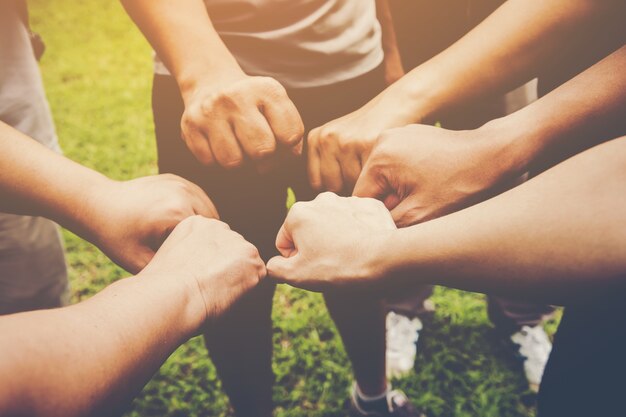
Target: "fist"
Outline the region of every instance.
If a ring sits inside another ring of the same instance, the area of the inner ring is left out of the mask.
[[[375,258],[380,251],[376,248],[384,237],[396,229],[391,215],[381,202],[373,199],[350,197],[340,197],[332,193],[322,193],[315,200],[305,203],[296,203],[291,209],[277,236],[276,245],[282,256],[273,257],[267,264],[268,273],[280,282],[285,282],[297,287],[319,291],[351,284],[365,284],[379,277],[381,273]]]
[[[81,217],[86,218],[87,238],[95,244],[109,257],[124,268],[133,273],[140,271],[151,259],[155,252],[173,229],[185,218],[198,214],[208,217],[218,218],[218,213],[208,196],[196,185],[175,175],[166,174],[155,176],[145,177],[123,182],[109,181],[105,187],[94,189],[93,196],[87,198],[89,210]]]
[[[494,138],[479,131],[451,131],[426,125],[411,125],[406,127],[388,130],[382,134],[373,149],[354,190],[355,196],[376,198],[382,200],[391,212],[398,227],[408,226],[444,215],[484,200],[499,192],[503,183],[511,182],[519,175],[509,169],[505,151]]]
[[[302,120],[295,106],[289,98],[283,86],[273,78],[242,75],[219,85],[200,85],[191,92],[184,95],[185,109],[181,123],[182,138],[197,160],[206,165],[218,164],[226,168],[238,167],[248,158],[261,164],[273,155],[279,146],[289,149],[296,154],[301,154],[304,129]]]
[[[267,272],[256,248],[237,233],[230,230],[228,225],[220,221],[199,216],[194,216],[186,219],[177,226],[166,240],[145,269],[145,273],[179,280],[191,290],[201,302],[193,303],[202,307],[203,311],[198,312],[203,318],[202,322],[217,318],[246,292],[256,286]]]

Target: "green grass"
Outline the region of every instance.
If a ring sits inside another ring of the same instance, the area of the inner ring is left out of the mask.
[[[43,35],[48,47],[42,63],[43,75],[62,146],[67,156],[118,180],[156,173],[156,157],[150,108],[151,50],[126,16],[118,2],[58,0],[54,2],[35,0],[31,2],[33,27]],[[484,296],[445,289],[437,289],[434,299],[438,307],[436,314],[427,323],[419,344],[418,370],[394,385],[405,390],[411,399],[433,416],[534,416],[533,397],[526,391],[520,365],[513,360],[494,335],[486,315]],[[281,287],[276,294],[274,308],[275,371],[277,382],[273,391],[278,416],[342,416],[341,407],[351,380],[349,364],[336,332],[319,295]],[[177,350],[154,377],[131,407],[128,416],[229,416],[227,400],[221,391],[218,379],[201,340],[195,338]],[[66,231],[67,252],[74,302],[89,297],[126,273],[114,265],[94,247]],[[550,322],[548,326],[553,333],[557,322]]]

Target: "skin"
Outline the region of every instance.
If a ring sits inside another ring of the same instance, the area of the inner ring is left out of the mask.
[[[388,0],[376,0],[376,10],[377,18],[381,26],[382,43],[384,54],[385,82],[390,85],[402,78],[405,74],[399,49],[397,44],[397,40],[391,11]]]
[[[254,247],[220,221],[199,216],[184,219],[166,240],[147,267],[137,276],[118,281],[88,300],[69,307],[22,313],[0,317],[0,333],[6,336],[0,342],[0,372],[4,377],[0,379],[0,415],[57,416],[107,416],[119,414],[173,351],[190,337],[199,333],[204,325],[221,315],[243,294],[254,287],[265,275],[265,267]]]
[[[213,27],[205,6],[201,0],[186,0],[175,2],[164,0],[122,0],[124,7],[155,49],[177,81],[184,100],[185,109],[181,122],[183,139],[196,158],[205,165],[219,165],[226,168],[240,167],[246,159],[253,160],[261,170],[268,169],[273,156],[279,148],[287,149],[297,155],[301,154],[304,129],[300,115],[281,84],[273,78],[246,75],[226,47]]]
[[[433,122],[437,115],[457,105],[477,100],[485,96],[505,93],[535,77],[545,64],[564,47],[578,41],[580,33],[606,19],[618,3],[617,1],[561,0],[546,2],[530,2],[523,0],[509,0],[468,34],[443,52],[408,73],[358,110],[312,130],[308,136],[309,158],[309,180],[315,189],[350,193],[377,138],[383,131],[413,123]]]
[[[623,191],[626,175],[626,136],[605,143],[575,156],[519,186],[487,201],[438,219],[402,229],[393,230],[389,213],[372,199],[344,198],[329,194],[302,205],[297,210],[290,212],[278,237],[278,245],[283,255],[270,259],[267,272],[280,282],[316,291],[332,288],[373,288],[396,290],[422,284],[435,284],[488,293],[497,293],[557,304],[570,304],[626,288],[626,229],[617,226],[626,223],[626,196]]]
[[[3,168],[0,172],[0,210],[12,213],[48,217],[95,244],[114,261],[127,270],[134,273],[139,271],[150,261],[156,250],[179,222],[188,217],[198,214],[211,218],[218,218],[217,211],[205,193],[197,186],[173,174],[140,178],[128,181],[114,181],[53,152],[0,121],[0,164]]]
[[[183,138],[198,160],[208,165],[217,164],[229,168],[240,166],[246,159],[253,159],[261,172],[278,163],[281,148],[289,150],[299,156],[302,152],[304,128],[300,116],[281,85],[271,78],[249,76],[244,73],[215,31],[202,0],[187,0],[176,2],[161,0],[122,0],[123,5],[155,49],[177,81],[185,104],[185,111],[182,121]],[[356,378],[363,394],[378,395],[386,389],[384,353],[384,312],[380,300],[365,299],[353,302],[349,310],[343,298],[329,294],[326,298],[328,308],[343,337],[344,344],[352,362]],[[263,358],[259,349],[252,345],[249,352],[237,349],[245,359],[234,358],[231,351],[223,353],[222,346],[211,346],[212,355],[237,415],[271,415],[271,402],[270,379],[257,383],[259,374],[249,375],[258,363],[246,367],[251,358]],[[377,11],[382,24],[387,77],[398,77],[399,57],[390,24],[390,14],[385,0],[378,0]],[[250,322],[255,317],[243,317],[238,323],[228,322],[236,327]],[[243,374],[248,381],[255,381],[243,387],[240,382]],[[373,341],[364,348],[363,340]]]
[[[626,126],[623,115],[626,111],[626,73],[620,69],[626,67],[626,46],[606,58],[542,98],[516,113],[493,121],[476,130],[464,131],[452,131],[424,125],[412,125],[387,131],[382,134],[372,152],[354,189],[354,195],[382,199],[391,211],[397,225],[403,227],[441,216],[484,200],[503,191],[527,171],[537,172],[572,155],[625,132]]]

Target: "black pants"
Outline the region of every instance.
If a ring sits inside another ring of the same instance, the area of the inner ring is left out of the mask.
[[[199,185],[214,202],[223,220],[257,247],[265,260],[276,254],[275,237],[286,215],[286,188],[292,186],[299,200],[310,200],[316,195],[309,185],[306,173],[306,158],[283,157],[273,171],[264,175],[259,175],[251,165],[234,170],[226,170],[219,167],[206,167],[197,162],[181,138],[180,123],[184,108],[178,88],[172,77],[155,75],[153,89],[153,108],[160,172],[177,174]],[[244,415],[268,415],[271,403],[273,373],[271,367],[272,345],[272,327],[271,318],[272,300],[275,287],[268,279],[248,294],[207,329],[205,341],[233,406]],[[384,75],[381,67],[353,80],[322,87],[288,90],[289,96],[299,110],[307,131],[359,108],[384,89]]]
[[[602,298],[589,298],[584,305],[566,307],[562,320],[555,338],[554,346],[544,374],[538,401],[538,416],[544,417],[611,416],[626,416],[624,401],[626,390],[626,291],[622,289]]]

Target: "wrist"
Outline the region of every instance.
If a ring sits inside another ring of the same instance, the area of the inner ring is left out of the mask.
[[[188,68],[176,76],[177,83],[184,101],[187,102],[198,90],[214,90],[244,78],[247,76],[232,56],[231,62],[223,63],[218,67],[209,64],[201,66],[200,68]]]
[[[500,173],[500,177],[506,177],[515,178],[519,177],[528,171],[529,167],[539,151],[538,142],[534,139],[534,135],[528,127],[533,125],[524,122],[515,114],[492,120],[475,130],[481,139],[486,142],[485,146],[491,146],[494,152],[492,159],[496,168]]]
[[[397,268],[397,258],[396,241],[399,229],[380,231],[373,238],[366,253],[370,253],[371,255],[367,262],[367,276],[375,281],[384,280],[391,276]]]
[[[146,271],[144,270],[132,278],[163,299],[160,303],[163,311],[168,313],[163,316],[169,318],[178,334],[181,343],[198,334],[206,321],[207,314],[205,304],[199,290],[197,282],[193,279],[188,279],[185,277],[175,277],[168,275],[163,275],[156,271]]]

